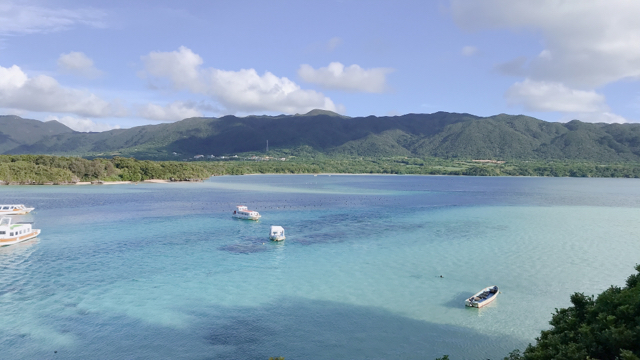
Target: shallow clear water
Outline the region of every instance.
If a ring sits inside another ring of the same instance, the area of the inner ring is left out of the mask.
[[[447,353],[456,359],[501,358],[516,347],[522,349],[546,327],[555,308],[569,306],[569,295],[577,291],[595,295],[612,285],[622,285],[640,259],[640,180],[630,179],[509,178],[406,176],[267,175],[261,176],[217,177],[202,183],[83,186],[0,186],[0,203],[23,203],[37,208],[33,214],[17,218],[43,230],[39,239],[0,249],[0,350],[3,358],[125,359],[192,358],[266,359],[270,356],[283,356],[287,359],[433,359]],[[485,286],[499,285],[502,293],[495,302],[482,309],[465,309],[463,300]],[[245,204],[263,215],[259,223],[234,219],[230,215],[236,204]],[[287,230],[287,240],[280,244],[268,241],[269,225],[281,225]]]

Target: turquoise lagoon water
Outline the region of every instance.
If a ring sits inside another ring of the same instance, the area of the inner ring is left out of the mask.
[[[37,209],[20,221],[31,221],[43,232],[38,239],[0,249],[0,357],[4,359],[264,359],[275,355],[293,359],[433,359],[447,353],[454,359],[500,359],[513,349],[522,349],[546,327],[555,308],[568,306],[572,292],[599,293],[612,285],[622,285],[640,259],[640,181],[630,179],[507,178],[410,176],[265,175],[261,176],[216,177],[202,183],[151,184],[99,186],[0,186],[0,203],[24,203]],[[503,292],[495,302],[483,309],[465,309],[463,300],[482,288],[496,283]],[[235,220],[230,215],[236,204],[244,204],[262,213],[260,222]],[[282,225],[288,233],[285,243],[268,242],[269,225]]]

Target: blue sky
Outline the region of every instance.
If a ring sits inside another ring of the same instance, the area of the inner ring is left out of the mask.
[[[264,1],[0,1],[0,114],[14,114],[38,120],[59,120],[77,131],[98,131],[181,120],[186,117],[263,114],[296,114],[320,107],[350,116],[382,116],[446,111],[488,116],[501,113],[530,115],[547,121],[640,122],[640,2],[635,0],[581,1],[514,0],[368,1],[345,0],[303,1],[286,0]]]

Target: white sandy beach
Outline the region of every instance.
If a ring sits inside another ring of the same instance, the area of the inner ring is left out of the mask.
[[[120,184],[151,183],[169,183],[172,181],[161,179],[148,179],[150,180],[139,181],[141,182],[123,181],[105,181],[101,183],[94,185],[116,185]],[[92,182],[78,182],[74,184],[77,185],[92,185]]]

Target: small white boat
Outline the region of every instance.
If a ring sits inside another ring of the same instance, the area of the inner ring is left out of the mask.
[[[285,233],[284,229],[280,226],[271,226],[269,238],[274,241],[281,241],[285,240]]]
[[[0,215],[24,215],[34,210],[34,208],[28,208],[21,204],[15,204],[11,205],[0,205]]]
[[[232,216],[236,218],[250,220],[258,220],[261,216],[257,211],[249,210],[248,210],[247,206],[243,206],[241,205],[236,207],[238,208],[234,211]]]
[[[483,289],[471,297],[465,300],[465,305],[469,307],[474,307],[479,308],[484,306],[490,303],[496,299],[500,289],[496,286],[490,286]]]
[[[41,230],[37,229],[32,229],[31,224],[27,223],[22,223],[12,224],[12,220],[8,217],[2,217],[0,220],[0,246],[4,246],[11,245],[37,237],[40,234]]]

